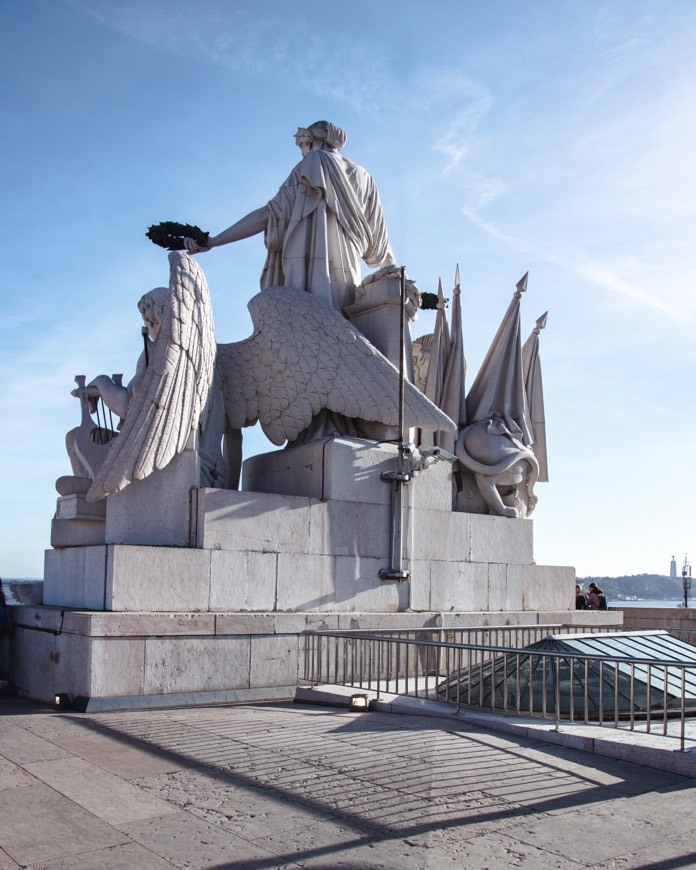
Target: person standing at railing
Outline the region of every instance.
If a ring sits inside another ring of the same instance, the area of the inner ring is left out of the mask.
[[[576,585],[575,610],[585,610],[587,607],[586,597],[581,588],[580,585]]]
[[[587,598],[587,609],[594,610],[606,610],[607,608],[606,597],[602,590],[593,582],[589,584]]]

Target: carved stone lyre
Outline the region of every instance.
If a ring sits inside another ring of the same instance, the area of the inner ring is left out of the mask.
[[[94,479],[106,456],[109,444],[119,433],[115,430],[112,414],[105,406],[101,398],[90,398],[83,391],[80,395],[81,415],[81,424],[75,431],[74,449],[89,478]],[[86,375],[76,375],[75,379],[78,389],[84,391],[86,384]],[[122,386],[122,374],[115,374],[111,376],[116,386]],[[96,414],[96,424],[92,416]]]

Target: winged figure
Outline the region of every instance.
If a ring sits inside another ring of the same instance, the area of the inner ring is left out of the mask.
[[[192,434],[197,430],[207,403],[214,372],[216,352],[215,337],[209,292],[204,275],[197,262],[187,255],[177,252],[169,254],[170,270],[169,292],[161,315],[154,317],[142,311],[154,338],[145,370],[129,386],[130,397],[119,434],[109,445],[107,454],[86,495],[87,501],[97,501],[110,493],[119,491],[132,481],[142,479],[163,468],[185,448]],[[93,382],[99,390],[99,378]],[[103,399],[109,401],[102,388]]]
[[[281,286],[260,291],[248,304],[255,330],[250,338],[240,342],[216,345],[208,288],[201,267],[186,253],[174,252],[169,255],[171,276],[168,298],[145,373],[133,392],[119,436],[114,439],[86,497],[92,502],[164,467],[183,449],[198,426],[206,427],[206,407],[221,395],[224,405],[224,426],[211,422],[205,439],[220,442],[224,431],[239,430],[258,421],[269,440],[276,445],[294,441],[323,409],[353,418],[394,426],[398,424],[399,371],[335,309],[308,292]],[[455,431],[455,424],[408,381],[404,391],[404,425],[429,430]]]
[[[218,358],[228,420],[233,429],[241,428],[259,421],[266,436],[276,445],[294,441],[323,408],[353,418],[396,426],[398,421],[399,372],[374,346],[335,309],[307,292],[286,287],[275,287],[258,293],[248,304],[255,330],[250,338],[239,343],[218,345]],[[431,430],[455,430],[453,422],[411,384],[406,382],[404,401],[404,422],[407,427],[417,426]]]

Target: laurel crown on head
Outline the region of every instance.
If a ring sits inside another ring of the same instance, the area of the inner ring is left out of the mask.
[[[298,146],[303,143],[322,142],[326,147],[337,150],[342,149],[345,144],[347,139],[347,135],[345,131],[329,122],[323,120],[312,123],[308,128],[299,128],[295,136],[295,141]]]

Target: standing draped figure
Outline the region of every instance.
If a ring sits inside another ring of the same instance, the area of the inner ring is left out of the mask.
[[[361,280],[361,259],[372,269],[394,264],[379,195],[374,181],[366,170],[341,155],[339,150],[345,142],[345,133],[327,122],[318,122],[307,129],[299,129],[295,139],[305,155],[267,206],[268,215],[265,237],[268,256],[261,280],[262,288],[281,285],[307,290],[341,311],[352,302],[354,289]]]
[[[346,132],[328,122],[319,120],[308,128],[299,128],[294,138],[303,156],[271,201],[211,239],[204,248],[187,238],[186,247],[191,253],[196,253],[263,232],[268,254],[261,280],[261,287],[288,286],[310,292],[340,311],[353,302],[354,289],[361,281],[361,260],[373,269],[393,265],[395,261],[389,242],[379,195],[373,179],[365,169],[344,157],[340,152],[346,140]]]

